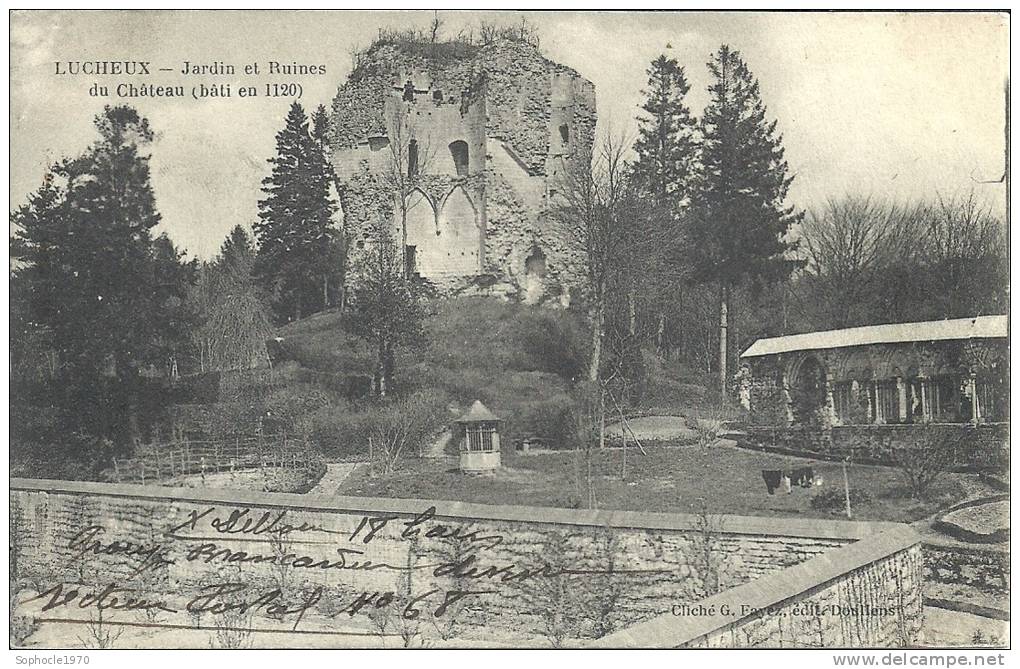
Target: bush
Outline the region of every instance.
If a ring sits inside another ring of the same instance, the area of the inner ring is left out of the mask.
[[[71,433],[57,443],[49,442],[31,442],[12,439],[10,459],[11,474],[19,477],[67,480],[99,480],[103,470],[111,466],[113,457],[121,455],[110,441],[98,439],[86,435]]]
[[[585,367],[586,353],[583,335],[576,323],[567,312],[553,314],[549,313],[536,313],[527,318],[522,318],[519,322],[522,329],[520,333],[521,347],[524,353],[520,368],[527,371],[540,371],[553,373],[568,381],[581,377]]]
[[[955,430],[946,430],[936,426],[926,425],[918,432],[914,432],[907,438],[893,443],[891,455],[894,463],[899,468],[907,482],[914,497],[919,499],[933,483],[945,472],[949,470],[955,460],[962,441],[961,434]]]
[[[573,447],[575,441],[577,420],[575,404],[567,395],[540,402],[526,404],[518,408],[511,422],[507,427],[508,437],[515,439],[527,437],[540,437],[552,448],[566,449]]]
[[[263,422],[263,432],[268,433],[306,434],[308,430],[308,417],[317,411],[332,406],[334,398],[321,389],[312,385],[296,385],[276,390],[255,407],[260,412]]]
[[[408,397],[319,408],[308,417],[311,440],[328,459],[365,458],[369,453],[369,438],[373,438],[373,445],[385,448],[380,442],[389,434],[399,433],[398,438],[405,439],[400,456],[417,454],[418,450],[427,446],[427,442],[439,432],[450,417],[447,408],[449,398],[444,392],[432,390],[412,393]]]
[[[845,492],[843,488],[835,488],[820,493],[811,498],[810,504],[813,509],[825,511],[832,513],[841,513],[845,512],[846,505],[845,498]],[[872,498],[865,490],[850,489],[850,496],[851,506],[870,502]]]

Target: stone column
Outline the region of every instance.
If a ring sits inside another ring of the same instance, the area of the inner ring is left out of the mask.
[[[898,396],[898,420],[902,423],[906,422],[908,413],[906,385],[902,377],[897,375],[896,380],[896,384]]]
[[[971,403],[972,413],[971,422],[976,425],[980,420],[980,414],[979,416],[980,407],[977,392],[976,379],[976,375],[972,372],[968,378],[967,382],[971,398]]]
[[[794,422],[794,417],[792,405],[792,400],[789,391],[789,382],[784,371],[781,376],[781,387],[780,389],[786,414],[787,426],[792,426]]]
[[[830,427],[836,424],[836,414],[835,410],[832,385],[829,374],[826,372],[824,382],[825,401],[824,418],[824,427]]]

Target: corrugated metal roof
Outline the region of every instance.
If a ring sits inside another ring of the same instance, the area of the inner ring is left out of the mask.
[[[975,338],[1005,338],[1008,334],[1008,317],[1003,315],[933,321],[876,325],[760,339],[756,341],[742,354],[741,358],[764,356],[796,351],[826,349],[875,344],[968,339]]]
[[[472,405],[469,411],[456,421],[460,423],[473,422],[490,422],[499,420],[480,400],[476,400]]]

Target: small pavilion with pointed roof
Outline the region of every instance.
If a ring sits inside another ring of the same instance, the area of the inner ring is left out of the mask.
[[[492,471],[501,467],[501,457],[499,431],[499,418],[495,415],[480,401],[476,400],[467,412],[456,421],[464,427],[464,437],[460,451],[460,468],[462,472],[473,473]]]

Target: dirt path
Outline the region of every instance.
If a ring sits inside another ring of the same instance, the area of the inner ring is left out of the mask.
[[[646,439],[651,440],[686,439],[695,437],[695,432],[687,424],[684,418],[673,416],[646,416],[628,419],[625,425],[622,421],[607,426],[606,430],[607,436],[618,437],[626,434],[629,438],[632,434],[640,440]]]
[[[441,458],[446,457],[445,449],[447,445],[453,437],[452,433],[447,429],[434,440],[424,451],[423,457],[428,458]]]
[[[317,485],[306,494],[313,495],[331,496],[336,495],[339,488],[351,473],[360,465],[365,463],[355,462],[353,463],[328,463],[326,466],[327,470]]]

